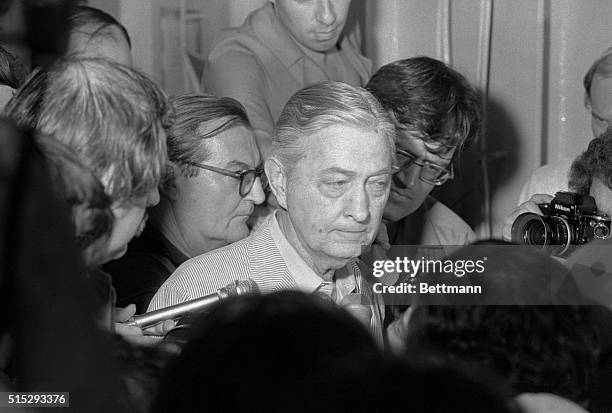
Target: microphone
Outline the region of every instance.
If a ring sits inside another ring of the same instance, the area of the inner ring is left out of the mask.
[[[142,329],[152,326],[166,320],[179,318],[188,313],[200,312],[221,300],[229,297],[242,295],[259,293],[259,289],[256,283],[251,279],[237,280],[211,294],[195,299],[171,306],[131,317],[126,324],[140,327]]]

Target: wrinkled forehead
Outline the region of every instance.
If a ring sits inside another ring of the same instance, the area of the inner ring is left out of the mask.
[[[359,171],[366,171],[383,169],[391,167],[393,156],[392,146],[385,136],[377,131],[340,124],[326,127],[315,133],[311,133],[302,139],[302,160],[323,169],[334,167],[344,168]]]

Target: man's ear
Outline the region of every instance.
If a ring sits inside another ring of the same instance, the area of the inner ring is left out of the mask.
[[[265,163],[265,172],[271,189],[281,207],[287,210],[287,176],[283,167],[278,160],[273,157],[269,157]]]
[[[161,194],[167,198],[172,201],[176,201],[179,195],[179,191],[178,180],[182,178],[181,168],[173,162],[167,162],[166,165],[165,173],[160,186],[160,190]]]

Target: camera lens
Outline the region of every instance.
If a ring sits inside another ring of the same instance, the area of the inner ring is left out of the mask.
[[[549,232],[545,224],[542,220],[538,219],[534,219],[527,222],[524,226],[522,233],[522,243],[526,245],[541,246],[547,245],[550,243],[547,236]]]
[[[571,233],[569,225],[567,221],[561,217],[553,216],[542,216],[531,213],[527,213],[519,216],[512,225],[512,241],[519,244],[535,246],[542,251],[551,255],[560,256],[567,251],[571,243]]]

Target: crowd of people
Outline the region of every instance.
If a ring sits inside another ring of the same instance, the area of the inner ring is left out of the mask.
[[[225,32],[215,42],[206,65],[203,94],[168,96],[153,79],[133,67],[130,35],[119,21],[99,9],[67,3],[57,10],[65,24],[55,33],[63,47],[54,60],[22,59],[0,42],[0,148],[0,391],[5,392],[70,392],[70,407],[79,412],[261,411],[280,412],[612,412],[612,287],[605,266],[611,237],[584,245],[565,261],[512,242],[512,224],[525,213],[544,215],[539,205],[550,202],[558,190],[595,198],[597,217],[612,213],[612,130],[609,50],[589,68],[584,80],[586,108],[591,112],[594,138],[579,158],[537,170],[523,189],[519,206],[507,217],[502,240],[480,240],[462,218],[430,194],[453,178],[457,158],[478,138],[483,118],[478,93],[463,75],[437,59],[418,55],[389,63],[375,70],[360,50],[360,30],[349,21],[350,0],[274,0],[252,12],[241,27]],[[448,285],[484,288],[479,297],[449,293],[417,294],[399,302],[382,293],[374,265],[408,258],[425,262],[461,263],[461,275],[437,268],[408,276],[400,271],[386,271],[384,286]],[[142,326],[138,316],[207,297],[242,280],[253,280],[256,292],[222,299],[199,314],[187,313]],[[484,256],[482,277],[469,277],[467,262]]]

